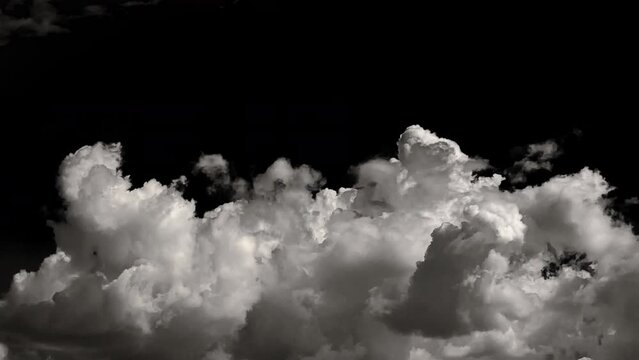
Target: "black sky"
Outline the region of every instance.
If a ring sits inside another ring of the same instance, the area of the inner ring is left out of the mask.
[[[299,6],[294,16],[281,2],[240,2],[220,8],[219,3],[196,0],[130,8],[114,7],[110,16],[78,19],[65,23],[70,32],[38,38],[16,38],[0,49],[0,109],[3,170],[1,185],[0,291],[7,289],[12,274],[25,267],[33,270],[55,247],[46,219],[58,219],[62,208],[55,186],[58,166],[65,155],[95,141],[123,142],[125,171],[136,185],[154,177],[165,184],[184,174],[192,179],[185,196],[197,199],[199,212],[227,199],[207,197],[205,180],[191,174],[191,168],[201,153],[219,153],[229,160],[235,173],[248,179],[261,172],[278,157],[287,157],[295,164],[307,163],[323,173],[331,188],[353,185],[349,167],[376,156],[394,157],[397,138],[407,125],[419,124],[459,143],[465,153],[489,159],[499,173],[521,157],[516,148],[553,138],[561,143],[565,154],[556,161],[558,173],[574,172],[587,165],[599,169],[618,190],[619,203],[637,194],[636,136],[631,123],[637,117],[632,90],[636,81],[632,52],[623,35],[623,23],[581,15],[581,11],[563,11],[543,17],[517,10],[512,16],[475,16],[471,10],[441,14],[432,8],[402,19],[389,12],[381,17],[368,16],[367,9],[335,2],[320,7]],[[623,208],[631,220],[636,221],[636,210]],[[566,17],[576,20],[576,25],[567,25]]]

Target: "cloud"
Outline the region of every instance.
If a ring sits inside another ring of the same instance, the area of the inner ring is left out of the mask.
[[[213,154],[211,155],[202,155],[199,159],[194,168],[194,172],[200,172],[204,174],[212,181],[212,185],[207,189],[211,193],[215,192],[220,189],[227,188],[231,185],[228,162],[219,154]]]
[[[514,183],[524,183],[527,179],[527,174],[540,170],[552,171],[552,160],[560,156],[562,152],[559,148],[558,144],[551,140],[547,141],[542,143],[532,144],[528,146],[527,153],[523,159],[517,161],[509,171],[510,181]]]
[[[202,219],[194,217],[194,202],[183,199],[178,191],[152,180],[137,189],[131,189],[131,183],[119,170],[121,158],[119,145],[99,145],[85,147],[64,159],[60,171],[60,191],[67,204],[66,222],[53,225],[59,251],[46,259],[38,272],[16,274],[2,314],[11,314],[10,326],[20,325],[32,330],[33,341],[50,342],[35,329],[48,328],[57,337],[96,336],[122,340],[103,345],[105,354],[131,354],[127,344],[143,345],[145,354],[159,358],[172,358],[180,353],[185,354],[183,348],[169,347],[164,338],[183,337],[182,343],[195,354],[234,332],[243,323],[245,314],[258,299],[261,285],[256,279],[263,268],[254,255],[263,252],[266,257],[270,256],[262,244],[257,244],[255,238],[241,228],[239,217],[243,207],[242,203],[230,204],[208,213]],[[152,332],[156,341],[147,339]],[[79,346],[91,347],[82,341]]]
[[[633,197],[626,199],[624,202],[625,205],[638,205],[639,203],[639,198],[635,197]]]
[[[29,16],[25,17],[12,15],[12,8],[20,8],[25,5],[20,1],[8,1],[6,8],[0,8],[0,46],[7,44],[11,35],[18,34],[36,36],[42,36],[51,33],[58,33],[66,31],[57,24],[59,17],[57,9],[47,0],[32,0],[29,11]]]
[[[80,6],[76,3],[69,1],[31,0],[9,0],[0,5],[0,46],[8,44],[11,38],[22,36],[44,36],[54,33],[63,33],[68,31],[65,27],[65,21],[93,16],[103,16],[108,14],[108,9],[114,6],[122,6],[127,7],[153,5],[157,4],[160,0],[116,2],[110,2],[106,1],[88,4]]]
[[[167,186],[153,179],[136,189],[121,170],[122,146],[102,143],[83,147],[61,161],[58,186],[66,208],[64,221],[52,224],[58,249],[34,272],[16,273],[10,290],[0,304],[0,349],[17,359],[205,359],[209,360],[324,359],[367,360],[522,359],[526,360],[631,359],[638,349],[639,323],[634,310],[639,304],[639,243],[628,225],[610,218],[604,198],[611,188],[599,172],[586,168],[575,174],[554,177],[541,185],[508,192],[499,190],[501,175],[477,176],[474,171],[488,167],[488,161],[467,156],[456,143],[415,125],[399,136],[397,159],[374,159],[355,166],[357,180],[353,188],[323,189],[323,176],[306,165],[296,166],[280,158],[251,181],[233,178],[222,155],[203,155],[194,167],[218,186],[236,188],[242,196],[197,217],[193,200],[186,200],[180,190],[187,180],[184,176]],[[541,145],[530,150],[547,161],[553,152]]]

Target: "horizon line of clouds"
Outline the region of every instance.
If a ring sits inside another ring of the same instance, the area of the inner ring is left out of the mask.
[[[100,143],[84,147],[64,158],[59,171],[59,189],[66,206],[65,220],[52,225],[58,250],[43,261],[39,271],[16,273],[9,293],[0,302],[0,326],[10,333],[0,333],[0,359],[100,359],[104,358],[238,360],[302,359],[307,360],[543,360],[632,359],[638,350],[639,320],[632,312],[639,304],[639,245],[629,225],[611,218],[604,197],[612,188],[598,171],[585,168],[574,174],[554,176],[542,184],[509,191],[500,190],[504,175],[479,176],[476,171],[488,168],[488,161],[467,156],[457,143],[416,125],[408,127],[397,140],[397,158],[367,160],[354,168],[357,179],[352,188],[328,189],[322,174],[306,165],[295,166],[282,157],[251,181],[231,176],[228,161],[220,154],[203,154],[192,169],[210,179],[210,192],[233,190],[234,199],[197,217],[194,200],[184,199],[185,175],[166,186],[152,179],[135,189],[122,169],[122,145]],[[560,153],[558,147],[548,142],[530,145],[521,165],[531,171],[551,167],[546,164]]]

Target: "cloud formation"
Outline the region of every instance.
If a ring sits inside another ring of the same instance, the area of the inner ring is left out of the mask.
[[[528,146],[527,153],[524,158],[516,162],[510,170],[509,173],[511,182],[516,183],[524,183],[527,179],[527,174],[540,170],[552,171],[552,161],[563,153],[556,142],[551,140],[549,140],[542,143],[532,144]]]
[[[210,155],[202,155],[199,159],[194,168],[194,172],[200,172],[207,176],[211,180],[212,184],[208,189],[209,193],[213,193],[222,188],[228,188],[231,184],[228,162],[219,154],[212,154]]]
[[[159,0],[125,1],[107,1],[99,0],[86,3],[79,3],[71,1],[29,0],[9,0],[0,4],[0,46],[6,45],[12,36],[43,36],[54,33],[61,33],[69,31],[65,28],[65,21],[86,17],[107,15],[110,11],[120,6],[126,7],[158,4]]]
[[[305,165],[298,167],[281,158],[251,182],[243,181],[242,197],[196,217],[194,202],[183,197],[176,183],[166,186],[152,179],[136,189],[121,169],[121,145],[100,143],[83,147],[62,161],[58,185],[66,206],[66,221],[53,224],[58,251],[44,260],[38,271],[16,273],[11,289],[0,305],[0,350],[13,359],[70,359],[367,360],[522,359],[526,360],[633,359],[638,350],[639,320],[635,310],[639,304],[639,245],[629,226],[609,217],[604,196],[611,188],[597,171],[586,168],[575,174],[554,177],[542,185],[509,192],[498,189],[503,176],[477,176],[474,171],[488,167],[487,161],[468,157],[455,142],[413,125],[398,138],[398,158],[370,160],[356,167],[357,181],[353,188],[323,189],[322,174]],[[227,162],[219,155],[206,155],[195,166],[212,180],[213,186],[222,178],[225,185],[240,181],[229,177]]]
[[[56,24],[59,18],[56,8],[47,0],[33,0],[31,4],[27,5],[24,1],[14,0],[9,0],[4,7],[0,7],[0,46],[4,45],[9,42],[9,37],[13,34],[25,34],[39,36],[45,35],[51,33],[62,32],[65,30]],[[27,16],[20,16],[13,13],[20,13],[28,5],[29,7]]]

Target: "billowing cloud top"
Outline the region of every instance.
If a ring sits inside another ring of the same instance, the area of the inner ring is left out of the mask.
[[[554,177],[542,185],[506,193],[499,188],[502,176],[482,177],[473,174],[488,163],[465,155],[456,143],[417,126],[410,126],[398,139],[398,159],[374,159],[358,166],[355,188],[321,189],[322,175],[307,166],[295,167],[282,158],[251,182],[229,178],[228,163],[219,155],[204,155],[195,166],[214,181],[241,190],[241,198],[196,217],[194,201],[184,199],[176,184],[166,186],[152,179],[136,189],[122,172],[120,144],[86,146],[64,159],[60,169],[59,188],[66,205],[66,221],[53,224],[58,251],[45,259],[38,271],[16,273],[11,289],[0,304],[0,359],[105,359],[312,360],[555,359],[635,359],[639,334],[639,244],[628,225],[610,219],[603,197],[610,189],[601,174],[587,168],[573,175]]]

